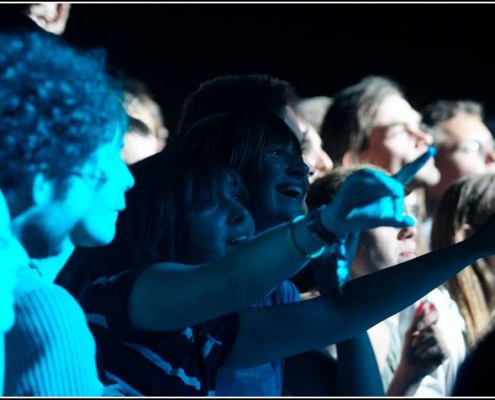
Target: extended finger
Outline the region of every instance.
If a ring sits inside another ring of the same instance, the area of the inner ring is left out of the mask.
[[[415,160],[403,166],[401,170],[396,173],[393,177],[397,180],[403,184],[406,184],[411,181],[419,170],[426,164],[428,160],[436,154],[436,147],[430,146],[424,154],[419,157]]]

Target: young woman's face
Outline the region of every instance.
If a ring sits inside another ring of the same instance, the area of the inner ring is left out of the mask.
[[[288,143],[268,145],[263,152],[260,172],[254,173],[245,179],[249,192],[249,201],[247,205],[255,221],[258,232],[290,220],[304,212],[304,199],[309,186],[308,177],[309,168],[303,161],[300,147],[295,140]]]
[[[188,219],[188,233],[182,262],[192,264],[198,264],[210,262],[221,258],[228,254],[240,244],[245,242],[254,236],[254,220],[241,201],[242,195],[233,185],[226,184],[220,189],[216,201],[208,201],[198,205],[195,209],[189,212]]]

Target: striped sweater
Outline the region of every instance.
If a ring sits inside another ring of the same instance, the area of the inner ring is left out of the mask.
[[[15,292],[15,324],[5,337],[6,363],[4,396],[100,396],[104,394],[104,387],[98,378],[95,355],[96,351],[95,343],[87,324],[83,311],[74,298],[63,288],[43,279],[38,272],[28,267],[19,268],[17,285]]]

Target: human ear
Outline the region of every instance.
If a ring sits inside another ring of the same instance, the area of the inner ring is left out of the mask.
[[[33,179],[31,192],[32,200],[35,205],[44,205],[48,203],[53,200],[54,190],[54,184],[53,180],[49,179],[43,172],[37,172]]]

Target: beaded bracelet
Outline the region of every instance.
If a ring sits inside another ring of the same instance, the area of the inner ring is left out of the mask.
[[[294,235],[294,230],[295,224],[306,217],[303,214],[294,218],[291,223],[288,233],[289,242],[290,242],[295,250],[306,258],[313,259],[320,257],[324,253],[326,246],[321,247],[320,249],[312,253],[308,253],[298,245]]]

